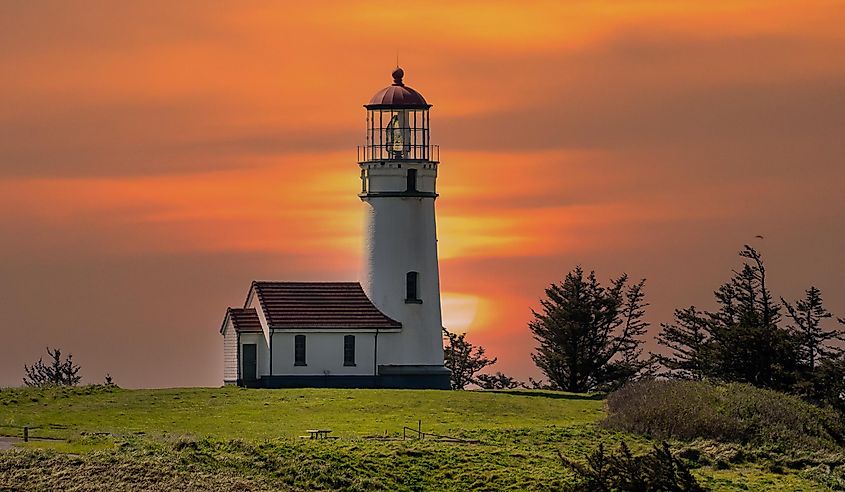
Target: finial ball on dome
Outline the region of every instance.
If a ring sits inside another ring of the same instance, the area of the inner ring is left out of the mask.
[[[397,67],[392,73],[393,81],[394,85],[404,85],[403,83],[404,71],[403,69],[397,66]]]
[[[365,106],[369,109],[394,109],[398,108],[407,109],[427,109],[432,106],[425,101],[423,96],[412,88],[407,86],[403,82],[404,70],[397,65],[392,73],[393,83],[375,94]]]

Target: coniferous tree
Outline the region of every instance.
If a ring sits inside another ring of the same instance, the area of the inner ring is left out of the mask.
[[[699,312],[693,308],[676,311],[676,324],[663,326],[657,342],[671,349],[669,355],[657,355],[656,359],[675,376],[692,379],[709,378],[719,380],[745,382],[758,386],[789,391],[801,378],[800,339],[789,329],[781,327],[781,309],[768,287],[765,266],[761,254],[747,244],[738,254],[745,260],[741,269],[733,272],[733,276],[714,293],[718,309],[711,312]]]
[[[797,341],[790,331],[778,326],[781,318],[780,306],[773,301],[773,297],[766,284],[766,272],[761,255],[753,248],[746,245],[739,255],[747,260],[740,271],[734,271],[733,277],[716,291],[715,295],[719,308],[716,312],[707,313],[713,341],[708,344],[708,362],[715,377],[723,380],[745,382],[758,386],[785,390],[795,382],[798,362],[798,350]]]
[[[709,320],[704,314],[693,306],[688,308],[676,310],[674,314],[675,324],[661,324],[661,331],[657,337],[657,343],[668,348],[670,352],[668,355],[658,354],[652,354],[657,362],[665,368],[669,377],[691,380],[700,380],[705,379],[708,370],[707,357],[707,346],[711,339]]]
[[[782,303],[786,307],[788,315],[793,324],[789,327],[798,338],[800,362],[811,372],[815,371],[816,366],[820,359],[834,357],[843,350],[833,346],[831,342],[845,340],[845,334],[837,329],[825,330],[822,325],[825,320],[833,316],[824,306],[820,290],[812,285],[805,293],[805,298],[797,301],[794,305],[781,298]]]
[[[844,331],[833,329],[826,329],[823,325],[828,318],[832,318],[832,314],[824,307],[820,290],[812,286],[805,291],[805,296],[793,305],[782,299],[791,323],[788,328],[792,330],[798,341],[798,353],[800,368],[800,378],[790,391],[808,400],[833,407],[841,412],[845,412],[845,351],[835,343],[845,340]]]
[[[792,393],[818,404],[829,405],[845,413],[845,351],[837,343],[845,340],[845,332],[823,327],[824,321],[832,317],[823,305],[821,293],[815,286],[806,290],[804,298],[792,304],[783,299],[778,305],[766,284],[766,271],[760,253],[746,245],[739,255],[746,260],[741,270],[733,272],[733,277],[715,292],[718,309],[713,312],[699,312],[693,307],[675,312],[675,324],[664,324],[657,343],[669,348],[669,354],[654,354],[654,358],[673,376],[685,379],[705,378],[726,381],[739,381]],[[790,324],[782,327],[781,306],[785,307]]]
[[[815,402],[828,405],[845,415],[845,354],[840,354],[820,360],[815,370],[809,379],[811,392],[804,392],[802,396]]]
[[[541,301],[542,312],[532,311],[535,319],[528,325],[539,345],[532,357],[554,388],[574,392],[582,392],[612,390],[643,373],[650,364],[641,359],[641,337],[649,326],[644,320],[644,280],[629,286],[627,275],[612,280],[609,288],[602,287],[592,271],[587,275],[578,267],[567,275],[562,283],[550,285],[545,291],[547,297]]]

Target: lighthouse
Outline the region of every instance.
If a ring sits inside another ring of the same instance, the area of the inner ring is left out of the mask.
[[[379,376],[385,383],[403,386],[449,388],[449,373],[444,367],[441,308],[435,210],[435,202],[438,196],[436,184],[439,164],[439,148],[430,141],[430,107],[422,95],[404,83],[404,70],[398,67],[392,73],[393,83],[376,93],[366,105],[366,143],[358,151],[361,185],[360,197],[365,211],[363,264],[360,284],[371,301],[381,312],[402,324],[401,331],[382,336],[376,352]]]
[[[363,203],[365,220],[363,267],[360,281],[318,282],[279,280],[254,280],[241,307],[228,307],[219,330],[223,338],[223,383],[249,387],[279,388],[290,387],[341,387],[450,389],[450,374],[444,365],[435,211],[439,149],[430,143],[429,105],[422,95],[404,84],[402,68],[395,68],[392,85],[378,92],[366,106],[366,142],[358,148],[361,187],[358,195]]]

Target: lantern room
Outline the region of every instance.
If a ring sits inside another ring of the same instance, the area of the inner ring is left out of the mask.
[[[367,113],[366,145],[358,149],[358,162],[398,160],[435,161],[439,158],[437,146],[431,146],[429,138],[429,110],[431,106],[420,93],[405,85],[403,81],[404,71],[398,67],[392,72],[393,84],[376,93],[365,106]]]

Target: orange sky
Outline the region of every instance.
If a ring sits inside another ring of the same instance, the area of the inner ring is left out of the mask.
[[[845,228],[842,220],[845,144],[845,2],[690,2],[672,1],[474,2],[412,3],[298,2],[19,2],[0,4],[0,244],[1,385],[19,384],[23,365],[37,359],[47,344],[73,351],[88,381],[97,382],[109,371],[124,386],[217,385],[223,376],[219,327],[226,306],[241,304],[251,280],[355,280],[360,252],[361,211],[355,149],[364,139],[364,103],[389,81],[398,52],[408,83],[432,102],[432,141],[441,145],[438,216],[445,323],[485,345],[500,361],[496,368],[522,378],[537,375],[529,356],[534,344],[525,326],[545,286],[579,264],[605,278],[625,272],[648,279],[649,320],[668,321],[675,306],[711,307],[711,293],[737,264],[736,251],[748,241],[764,250],[777,294],[792,298],[812,283],[821,288],[830,308],[845,317]]]

